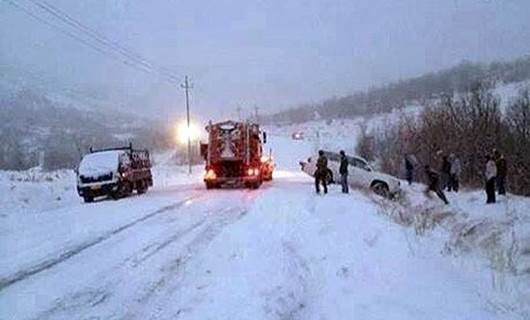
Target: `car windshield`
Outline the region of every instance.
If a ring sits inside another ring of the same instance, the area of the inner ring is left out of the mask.
[[[348,157],[348,160],[349,164],[356,167],[367,171],[371,171],[371,169],[369,165],[362,159],[355,157]]]
[[[368,165],[366,161],[360,158],[352,156],[347,156],[347,160],[349,164],[353,166],[367,171],[371,171],[371,169],[369,165]],[[328,161],[340,162],[340,154],[334,152],[324,151],[324,155],[328,158]]]

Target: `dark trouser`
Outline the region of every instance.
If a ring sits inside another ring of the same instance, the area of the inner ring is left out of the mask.
[[[349,193],[348,178],[348,174],[341,174],[341,180],[342,192],[345,193]]]
[[[449,185],[449,177],[450,175],[446,173],[441,173],[441,184],[440,188],[441,190],[445,190]]]
[[[495,177],[486,181],[486,185],[485,186],[487,197],[487,202],[485,203],[494,203],[496,202],[495,195],[495,182],[496,178]]]
[[[320,184],[322,184],[323,185],[324,193],[327,194],[327,186],[326,175],[325,173],[323,174],[319,172],[316,172],[315,175],[315,188],[317,193],[320,193]]]
[[[413,177],[413,170],[411,170],[407,169],[406,172],[406,180],[407,180],[409,185],[413,184],[412,183]]]
[[[438,197],[446,204],[449,204],[449,202],[446,197],[444,193],[438,185],[432,185],[431,183],[428,190],[431,191],[435,192]]]
[[[459,180],[457,175],[451,174],[449,178],[448,191],[452,191],[458,192],[459,188]]]
[[[496,178],[497,190],[499,195],[504,195],[506,194],[505,185],[505,177],[503,176],[497,176]]]

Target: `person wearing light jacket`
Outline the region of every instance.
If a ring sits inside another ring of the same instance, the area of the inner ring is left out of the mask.
[[[504,155],[497,150],[494,150],[494,159],[496,163],[497,168],[497,172],[496,185],[498,192],[499,195],[505,195],[506,193],[505,183],[507,172],[507,163],[505,157],[504,159]]]
[[[448,190],[449,191],[459,192],[459,179],[461,172],[461,164],[460,160],[455,154],[451,153],[449,157],[450,162],[451,162],[449,183]]]
[[[485,174],[486,182],[485,186],[487,198],[487,204],[494,203],[496,202],[495,195],[495,182],[497,174],[497,167],[495,162],[493,158],[489,155],[487,155],[486,158],[486,165]]]

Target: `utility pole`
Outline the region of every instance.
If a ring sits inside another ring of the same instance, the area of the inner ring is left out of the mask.
[[[255,115],[254,115],[256,123],[259,123],[259,108],[256,104],[254,107],[254,109]]]
[[[188,76],[185,76],[185,80],[184,84],[181,84],[181,88],[185,89],[186,105],[187,127],[187,154],[189,170],[188,170],[190,175],[192,172],[192,168],[191,147],[191,141],[190,122],[190,118],[189,97],[189,89],[193,88],[194,87],[190,85],[188,80]]]
[[[240,105],[238,105],[236,109],[237,111],[238,116],[238,120],[240,121],[242,120],[242,116],[241,113],[242,109]]]

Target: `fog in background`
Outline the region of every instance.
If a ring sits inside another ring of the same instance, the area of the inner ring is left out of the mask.
[[[369,0],[305,1],[272,0],[268,1],[235,0],[231,1],[127,1],[123,0],[91,1],[45,0],[86,25],[164,68],[181,80],[189,74],[195,87],[191,91],[193,112],[204,118],[236,115],[236,106],[250,109],[259,105],[261,112],[269,112],[358,90],[454,65],[464,60],[487,61],[509,59],[530,53],[530,1],[518,0],[376,1]],[[29,85],[57,94],[95,98],[100,109],[117,108],[142,115],[164,117],[184,110],[184,94],[182,89],[158,75],[141,72],[68,36],[29,15],[33,14],[63,30],[71,30],[59,20],[37,6],[34,0],[0,0],[0,58],[1,86],[6,90]]]

